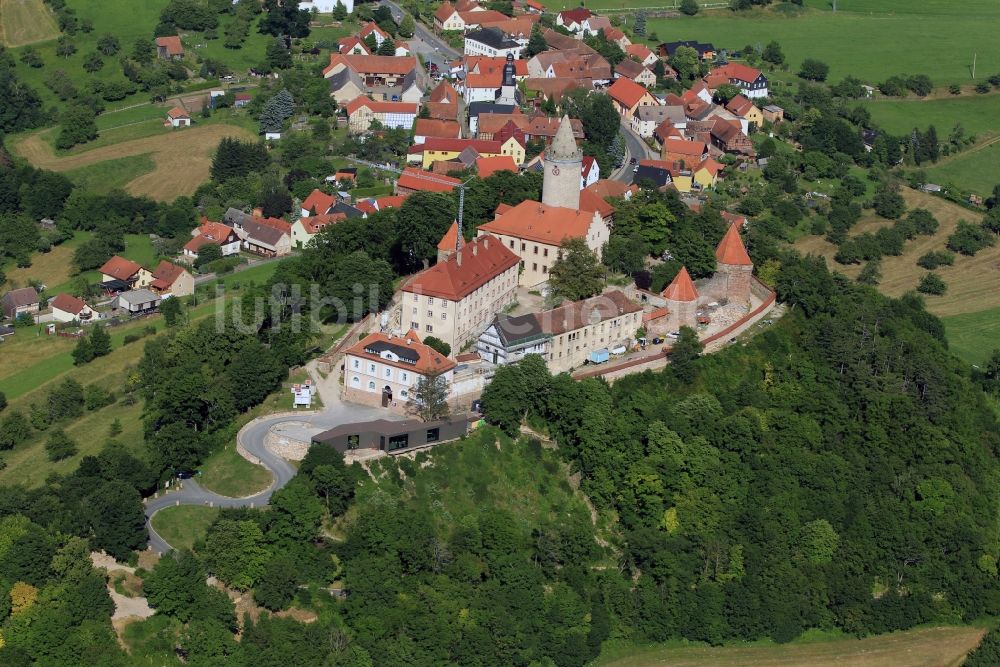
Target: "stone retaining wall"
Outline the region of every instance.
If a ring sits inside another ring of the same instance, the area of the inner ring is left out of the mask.
[[[312,411],[287,411],[278,413],[274,413],[253,419],[241,428],[237,435],[237,452],[245,459],[256,465],[263,465],[260,459],[247,451],[243,444],[243,434],[246,429],[253,425],[263,421],[281,417],[296,415],[313,415],[319,412],[312,409]]]

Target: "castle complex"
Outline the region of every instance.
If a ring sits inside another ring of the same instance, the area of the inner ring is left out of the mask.
[[[583,157],[582,150],[577,146],[568,116],[564,116],[552,143],[545,152],[542,203],[549,206],[578,209],[580,202],[580,176]]]

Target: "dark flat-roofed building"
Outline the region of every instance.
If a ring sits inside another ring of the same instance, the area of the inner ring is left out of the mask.
[[[400,421],[380,420],[342,425],[315,435],[311,440],[314,445],[330,446],[342,453],[362,449],[372,449],[386,452],[391,454],[461,438],[468,433],[469,419],[463,416],[438,421],[426,422],[414,419]]]

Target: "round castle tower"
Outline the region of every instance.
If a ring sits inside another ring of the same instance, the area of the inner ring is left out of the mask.
[[[742,241],[739,230],[739,223],[732,223],[716,250],[717,268],[717,277],[722,277],[725,295],[729,302],[744,304],[750,302],[750,294],[753,265]]]
[[[697,329],[697,317],[698,292],[686,268],[682,267],[671,283],[661,294],[664,298],[669,312],[670,327],[678,328],[684,326]]]
[[[579,210],[582,160],[582,152],[576,143],[568,116],[564,116],[550,146],[545,150],[542,203],[551,206]]]

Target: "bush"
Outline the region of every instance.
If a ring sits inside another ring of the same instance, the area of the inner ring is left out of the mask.
[[[945,293],[947,288],[945,283],[941,277],[935,273],[931,272],[923,276],[923,277],[918,285],[917,290],[922,293],[932,295],[941,295]]]
[[[693,16],[699,12],[700,8],[697,0],[681,0],[679,6],[679,10],[686,15]]]
[[[70,457],[77,453],[78,449],[76,443],[66,435],[62,428],[52,432],[49,438],[46,442],[45,447],[49,460],[54,462],[62,460]]]
[[[932,270],[944,265],[948,266],[953,265],[955,258],[954,253],[945,250],[941,251],[931,251],[921,256],[917,261],[918,266],[930,270]]]
[[[441,354],[446,357],[450,355],[451,349],[450,345],[447,343],[434,336],[429,336],[424,339],[424,343]]]
[[[971,256],[975,255],[978,251],[995,244],[995,237],[987,230],[981,226],[960,220],[955,231],[949,237],[947,243],[948,249],[961,254]]]

